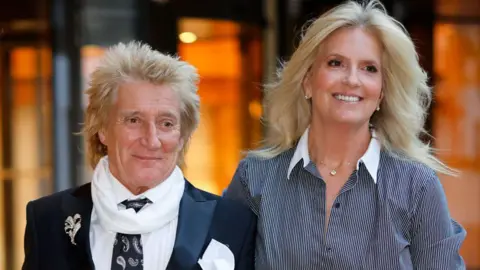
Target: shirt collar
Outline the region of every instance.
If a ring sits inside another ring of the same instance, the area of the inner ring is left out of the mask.
[[[170,186],[174,183],[178,181],[184,181],[183,173],[177,165],[171,174],[171,175],[160,184],[155,187],[148,190],[138,195],[135,195],[132,193],[111,174],[110,170],[108,170],[109,177],[111,180],[113,193],[116,199],[116,203],[119,204],[125,200],[131,200],[136,199],[147,198],[153,203],[159,202],[164,195],[166,190],[170,189]]]
[[[376,136],[375,131],[372,131],[372,137],[369,144],[368,148],[364,154],[357,162],[356,167],[358,169],[361,161],[365,164],[365,165],[374,182],[377,183],[377,175],[380,159],[380,153],[381,147],[379,142]],[[309,156],[308,149],[308,134],[309,128],[307,128],[301,137],[297,145],[293,156],[290,162],[289,167],[287,173],[288,180],[292,171],[295,166],[302,160],[304,169],[311,161]]]

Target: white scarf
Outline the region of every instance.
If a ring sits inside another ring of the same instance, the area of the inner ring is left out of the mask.
[[[103,228],[110,231],[127,234],[137,234],[148,233],[159,229],[166,225],[178,217],[180,201],[184,192],[185,181],[182,172],[177,165],[171,175],[157,187],[161,187],[162,199],[143,209],[137,213],[132,209],[119,210],[112,187],[112,181],[117,181],[109,171],[108,161],[108,157],[104,156],[99,162],[94,171],[91,190],[92,194],[93,206],[99,218],[100,223]]]

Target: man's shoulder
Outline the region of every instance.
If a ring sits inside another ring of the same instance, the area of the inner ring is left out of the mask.
[[[220,196],[206,191],[195,187],[192,188],[196,189],[199,193],[204,199],[208,201],[215,200],[217,201],[221,199],[221,197]]]
[[[218,241],[222,243],[228,244],[229,248],[238,256],[241,250],[253,249],[253,240],[255,236],[257,220],[257,216],[251,210],[248,206],[238,201],[223,197],[219,197],[217,201],[215,210],[210,227],[210,236]],[[240,261],[240,256],[236,259]]]
[[[194,189],[207,201],[212,201],[212,200],[216,201],[216,207],[215,211],[216,215],[220,214],[224,214],[229,216],[236,215],[253,215],[253,212],[245,205],[238,201],[223,197],[197,188],[190,184],[189,188]]]
[[[55,192],[49,195],[44,196],[29,202],[29,205],[34,208],[36,212],[41,211],[53,211],[61,207],[62,201],[66,196],[73,196],[77,193],[89,193],[92,184],[88,183],[77,187],[70,188],[62,191]]]

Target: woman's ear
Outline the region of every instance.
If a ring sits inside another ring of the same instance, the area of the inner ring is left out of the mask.
[[[106,137],[106,133],[104,129],[101,129],[97,134],[98,137],[101,143],[106,146],[106,142],[107,138]]]
[[[380,104],[382,103],[384,96],[384,92],[382,88],[380,95],[377,106],[377,111],[379,107],[380,109]]]
[[[306,99],[308,99],[312,97],[312,94],[310,80],[311,80],[310,77],[311,77],[310,72],[307,72],[302,82],[303,89],[304,91],[304,95]]]

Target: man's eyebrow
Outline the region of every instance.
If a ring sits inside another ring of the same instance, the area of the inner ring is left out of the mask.
[[[138,115],[141,113],[139,111],[135,111],[127,110],[125,111],[121,111],[120,114],[122,117],[128,117]]]

